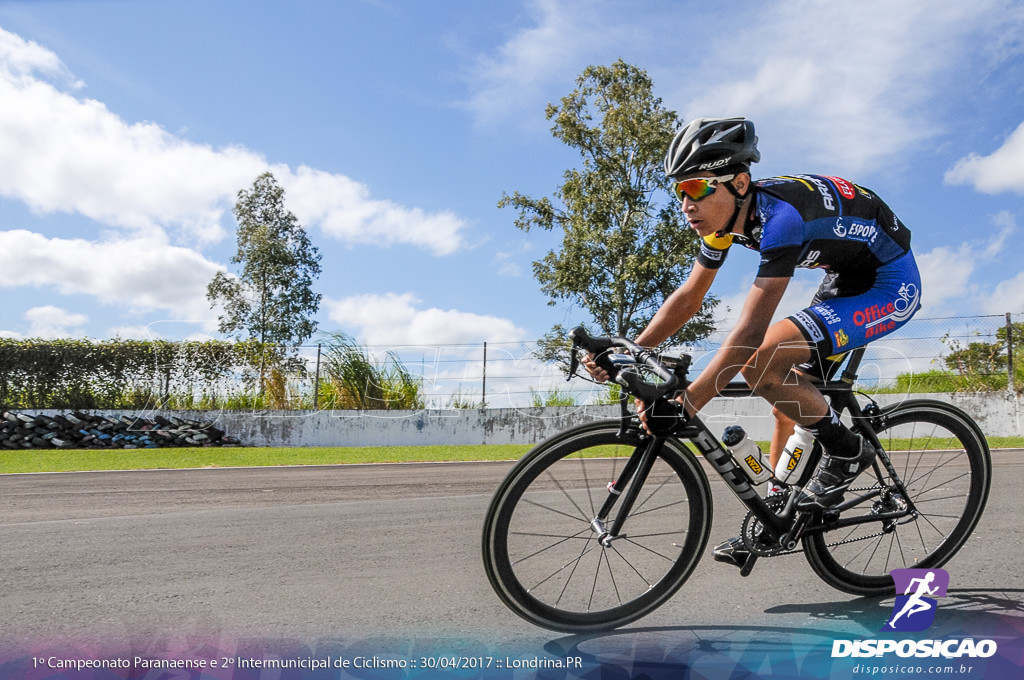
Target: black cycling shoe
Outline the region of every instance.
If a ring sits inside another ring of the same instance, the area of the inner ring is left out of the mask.
[[[812,478],[804,488],[796,502],[796,508],[803,510],[817,509],[826,510],[840,503],[848,486],[863,470],[870,466],[876,455],[874,447],[862,436],[856,435],[860,445],[856,457],[841,458],[827,454],[823,457]]]
[[[751,553],[745,546],[741,537],[734,537],[719,545],[713,549],[713,560],[733,565],[741,569],[744,566]]]

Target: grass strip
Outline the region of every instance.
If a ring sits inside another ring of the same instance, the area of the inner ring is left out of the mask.
[[[78,450],[0,450],[0,474],[11,473],[201,468],[209,468],[421,462],[493,461],[516,460],[530,449],[531,445],[466,445],[460,446],[332,447],[268,447]],[[991,448],[1024,448],[1024,437],[990,437]],[[932,448],[941,449],[948,446],[946,439],[931,442]],[[906,446],[898,440],[890,447],[897,450]],[[616,448],[617,455],[627,455],[629,451]],[[767,442],[760,442],[762,450],[767,450]]]
[[[324,447],[259,447],[86,450],[14,450],[0,451],[0,473],[49,472],[153,469],[166,469],[348,464],[493,460],[515,460],[530,449],[529,445],[479,445],[473,446]]]

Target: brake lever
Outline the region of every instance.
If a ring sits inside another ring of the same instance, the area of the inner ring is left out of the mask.
[[[579,346],[578,342],[574,339],[570,354],[571,354],[569,371],[566,380],[570,382],[576,374],[579,366],[579,361],[578,352]]]

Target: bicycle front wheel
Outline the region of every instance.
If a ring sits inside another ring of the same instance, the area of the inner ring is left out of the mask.
[[[812,569],[828,584],[845,592],[862,595],[892,594],[893,582],[889,571],[898,568],[936,568],[942,566],[964,545],[982,515],[991,480],[991,462],[987,441],[967,414],[943,402],[916,399],[887,410],[883,415],[884,427],[876,433],[906,491],[906,498],[882,465],[881,479],[870,468],[849,485],[847,500],[861,496],[866,500],[842,516],[879,515],[903,511],[911,501],[918,515],[895,520],[871,522],[808,536],[802,541]]]
[[[711,526],[711,494],[706,477],[692,453],[676,440],[663,440],[646,476],[636,474],[630,484],[642,484],[619,534],[601,542],[600,527],[610,526],[629,487],[621,491],[606,521],[594,522],[609,498],[609,482],[618,480],[630,455],[641,455],[651,440],[634,429],[618,438],[619,422],[604,422],[576,427],[539,445],[516,464],[494,496],[486,517],[483,535],[483,556],[488,578],[502,601],[513,611],[534,624],[559,631],[582,632],[610,629],[631,622],[654,610],[674,594],[694,569],[706,544]]]

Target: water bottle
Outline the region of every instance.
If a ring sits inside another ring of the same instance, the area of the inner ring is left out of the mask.
[[[794,484],[798,483],[809,458],[814,444],[814,435],[809,431],[797,424],[794,431],[788,440],[781,455],[775,471],[776,480],[788,484]]]
[[[723,434],[723,443],[728,447],[736,462],[753,484],[757,485],[765,482],[771,478],[773,473],[767,456],[762,453],[758,445],[748,437],[741,426],[729,426]]]

